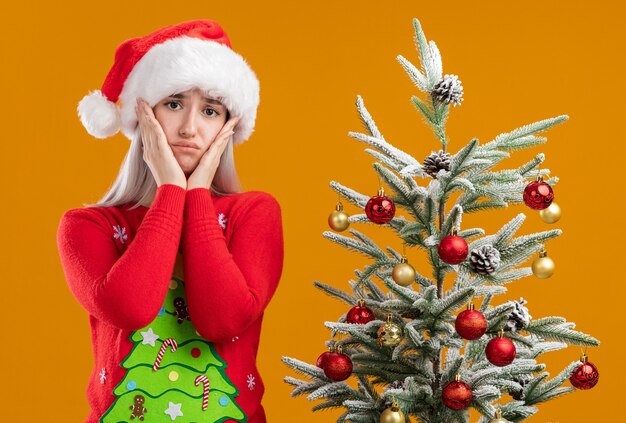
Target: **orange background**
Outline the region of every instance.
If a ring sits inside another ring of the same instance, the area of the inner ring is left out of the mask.
[[[506,2],[396,2],[392,3],[353,1],[319,1],[302,4],[271,2],[142,2],[100,3],[18,2],[2,8],[2,55],[2,161],[4,293],[2,326],[5,344],[1,347],[3,421],[82,421],[88,412],[84,392],[92,364],[88,318],[67,289],[56,249],[56,229],[62,212],[98,200],[112,182],[130,142],[121,135],[104,141],[89,137],[76,116],[77,102],[90,90],[99,88],[112,62],[115,47],[124,39],[149,33],[160,26],[197,18],[212,18],[221,23],[231,37],[233,47],[249,61],[261,81],[261,105],[253,139],[236,149],[237,162],[245,189],[270,191],[282,205],[286,250],[282,283],[266,313],[258,363],[267,388],[264,400],[269,422],[334,422],[340,411],[312,413],[305,397],[291,398],[282,377],[296,374],[279,361],[283,354],[314,363],[329,335],[322,322],[336,319],[349,308],[312,287],[315,279],[348,290],[348,280],[368,262],[321,237],[337,197],[327,185],[333,179],[366,194],[375,194],[378,185],[371,158],[347,132],[363,130],[353,103],[359,93],[388,141],[421,159],[439,145],[408,100],[418,92],[394,58],[400,53],[417,65],[411,20],[414,16],[421,20],[428,39],[435,40],[443,56],[444,73],[459,74],[465,92],[463,105],[452,110],[447,128],[453,153],[474,137],[485,143],[500,133],[549,117],[568,113],[571,120],[547,132],[548,144],[515,154],[505,165],[512,168],[540,152],[546,152],[545,166],[562,179],[555,187],[556,200],[565,213],[558,225],[565,233],[547,246],[557,265],[557,273],[548,280],[529,278],[512,283],[508,295],[498,297],[495,304],[524,296],[534,318],[558,314],[578,323],[577,329],[600,338],[602,345],[587,352],[600,369],[601,380],[594,390],[577,392],[544,404],[530,422],[562,422],[613,421],[621,406],[612,399],[622,396],[624,370],[619,358],[624,294],[620,242],[624,200],[621,160],[625,152],[622,127],[624,14],[617,2],[546,1]],[[465,216],[463,227],[479,226],[491,233],[520,212],[528,214],[520,234],[549,229],[532,210],[520,205],[508,209]],[[573,347],[543,356],[552,376],[580,355],[580,348]],[[381,244],[399,248],[399,241],[386,229],[363,225],[357,227]],[[425,274],[420,251],[409,251],[409,258]],[[348,213],[359,212],[349,204]]]

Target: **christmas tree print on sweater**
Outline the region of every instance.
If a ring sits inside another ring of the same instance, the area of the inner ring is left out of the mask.
[[[132,333],[130,339],[135,346],[120,365],[128,371],[112,393],[117,397],[111,406],[100,419],[101,423],[158,422],[174,421],[178,423],[218,423],[229,419],[244,423],[248,418],[233,398],[239,395],[238,388],[230,382],[224,370],[227,365],[218,355],[212,343],[202,339],[194,327],[187,312],[183,280],[173,275],[164,305],[156,319],[147,326]]]

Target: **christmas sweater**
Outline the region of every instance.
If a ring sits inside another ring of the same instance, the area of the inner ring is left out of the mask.
[[[270,194],[256,191],[219,197],[204,188],[186,190],[176,185],[165,184],[158,187],[152,206],[128,210],[133,204],[111,207],[89,207],[68,210],[62,217],[57,231],[57,244],[64,273],[71,292],[89,314],[95,366],[88,383],[87,396],[91,409],[86,423],[106,422],[235,422],[262,423],[266,421],[261,401],[265,387],[255,366],[264,309],[274,294],[282,272],[283,260],[283,239],[280,206]]]

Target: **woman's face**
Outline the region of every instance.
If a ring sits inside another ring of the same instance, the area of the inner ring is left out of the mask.
[[[153,107],[154,114],[164,131],[167,141],[184,173],[188,176],[194,171],[203,155],[214,141],[226,121],[227,109],[216,99],[205,97],[202,90],[195,88],[164,98]]]

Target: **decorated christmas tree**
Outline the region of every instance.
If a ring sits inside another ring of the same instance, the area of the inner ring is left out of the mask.
[[[244,422],[248,419],[234,399],[238,394],[238,389],[229,380],[224,370],[227,365],[218,355],[212,343],[203,339],[195,329],[186,308],[186,299],[182,274],[182,256],[178,254],[176,268],[164,304],[157,318],[146,327],[132,333],[130,339],[135,346],[121,364],[128,372],[112,392],[117,398],[101,419],[101,423],[116,423],[136,421],[155,422],[175,421],[181,423],[188,422],[217,423],[229,419]]]
[[[333,231],[324,232],[324,237],[353,252],[365,255],[372,263],[355,271],[356,279],[350,281],[351,293],[317,281],[315,286],[352,307],[335,322],[324,322],[333,333],[327,350],[318,357],[316,365],[285,356],[283,361],[307,379],[285,378],[294,388],[291,396],[306,395],[309,400],[321,400],[312,409],[345,408],[337,422],[469,422],[469,408],[475,408],[481,415],[480,422],[519,422],[539,411],[537,405],[576,389],[591,389],[599,379],[598,370],[584,355],[551,378],[539,360],[542,354],[575,345],[584,347],[600,345],[597,339],[574,329],[574,324],[555,316],[532,319],[523,299],[492,306],[493,297],[507,294],[506,284],[530,276],[547,279],[554,271],[554,263],[547,255],[544,243],[562,234],[560,229],[515,236],[525,219],[524,212],[515,216],[495,233],[487,235],[482,228],[461,228],[462,214],[501,208],[522,203],[539,213],[543,221],[552,225],[562,213],[554,201],[553,187],[559,180],[540,166],[545,158],[542,153],[515,169],[494,169],[513,152],[547,142],[539,133],[568,119],[565,115],[539,121],[500,135],[486,144],[474,139],[454,153],[449,153],[446,123],[451,105],[461,105],[463,88],[456,75],[443,75],[441,56],[435,43],[426,39],[418,20],[414,20],[415,38],[421,69],[399,55],[398,60],[416,87],[426,95],[412,97],[413,103],[442,146],[421,161],[386,141],[358,96],[357,108],[367,133],[350,132],[350,136],[370,146],[365,151],[375,158],[374,169],[387,188],[371,198],[332,180],[330,186],[343,198],[365,212],[348,216],[340,201],[328,220]],[[360,230],[348,229],[351,236],[339,234],[353,224],[382,225],[395,233],[403,246],[402,253],[391,247],[382,248]],[[431,271],[416,269],[407,261],[407,249],[426,255]],[[451,284],[443,283],[449,273]]]

